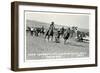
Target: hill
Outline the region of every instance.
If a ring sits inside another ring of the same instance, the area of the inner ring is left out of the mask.
[[[29,27],[40,27],[44,26],[44,28],[49,28],[50,24],[51,23],[40,22],[42,21],[30,20],[26,20],[26,26]],[[55,24],[55,27],[58,28],[65,27],[63,28],[68,28],[68,26]],[[89,32],[89,29],[79,28],[77,29],[84,32]]]
[[[26,26],[33,27],[39,27],[44,26],[45,28],[49,28],[50,24],[51,23],[47,23],[34,20],[27,20],[26,22]],[[56,29],[57,28],[66,27],[67,29],[67,26],[59,25],[55,24]]]

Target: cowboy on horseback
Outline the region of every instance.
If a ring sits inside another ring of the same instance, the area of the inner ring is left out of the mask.
[[[50,39],[53,40],[53,36],[55,27],[54,26],[54,22],[51,22],[50,26],[46,33],[45,37],[45,39],[47,35],[48,37],[48,41],[51,35],[52,38]]]
[[[55,27],[54,26],[54,22],[51,22],[49,29],[49,31],[53,32]],[[49,32],[51,36],[52,34],[53,36],[53,34]]]

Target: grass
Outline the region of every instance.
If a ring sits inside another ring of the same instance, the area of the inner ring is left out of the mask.
[[[43,36],[35,37],[37,36],[32,36],[28,33],[27,32],[26,39],[26,59],[28,60],[32,60],[47,59],[54,59],[69,58],[79,58],[88,57],[89,55],[89,43],[79,42],[75,41],[75,39],[69,38],[66,42],[66,43],[65,45],[62,38],[60,39],[60,43],[56,43],[53,41],[47,41],[46,38],[45,40]]]

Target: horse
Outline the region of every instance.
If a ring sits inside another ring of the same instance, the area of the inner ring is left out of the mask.
[[[78,30],[77,33],[77,39],[79,42],[88,41],[89,41],[88,37],[90,37],[86,34],[90,32],[83,32]]]
[[[33,27],[28,28],[31,30],[29,30],[32,37],[33,35],[37,36],[38,36],[38,35],[40,31],[40,29],[36,27],[33,28]]]
[[[54,24],[54,22],[51,22],[50,26],[45,35],[45,40],[48,35],[48,41],[50,37],[51,37],[52,42],[53,41],[54,29],[55,29]]]
[[[38,37],[41,32],[41,28],[37,27],[35,27],[34,30],[35,36],[37,36]]]
[[[44,28],[43,25],[40,29],[40,36],[41,34],[44,35],[45,31],[44,33]]]
[[[54,30],[52,29],[48,29],[45,34],[45,40],[47,36],[48,41],[50,38],[51,37],[52,42],[53,40]]]
[[[70,35],[70,28],[69,28],[67,29],[66,29],[63,36],[64,42],[65,45],[66,43],[66,39],[67,41]]]
[[[76,37],[76,34],[78,27],[73,27],[75,26],[71,27],[70,32],[70,36],[71,38]]]
[[[44,34],[44,27],[43,26],[41,27],[36,28],[36,36],[38,36],[42,34],[43,36]]]
[[[60,30],[56,30],[55,35],[55,41],[56,43],[60,43],[60,37],[61,35]]]
[[[31,29],[32,28],[28,26],[26,29],[26,30],[28,33]]]
[[[60,27],[60,36],[63,36],[65,30],[63,26],[61,29]]]
[[[27,34],[28,33],[30,33],[31,36],[33,36],[34,28],[33,27],[29,27],[29,25],[26,29]]]

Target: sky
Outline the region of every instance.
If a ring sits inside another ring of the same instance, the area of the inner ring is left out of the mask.
[[[53,21],[55,22],[53,23],[60,25],[64,25],[65,26],[66,25],[70,27],[72,26],[76,26],[80,28],[83,28],[88,29],[89,27],[89,15],[87,14],[81,14],[67,13],[59,13],[45,12],[25,12],[25,15],[26,19],[30,20],[34,20],[42,22],[51,23]]]

